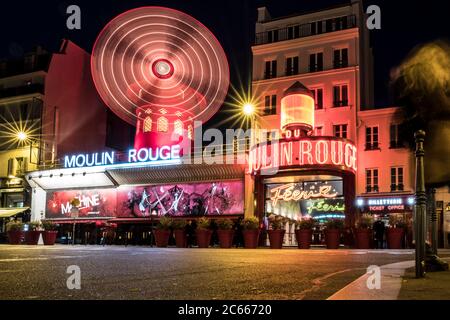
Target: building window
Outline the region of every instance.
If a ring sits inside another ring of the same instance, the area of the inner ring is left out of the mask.
[[[343,68],[348,67],[348,49],[346,48],[342,49],[340,49],[334,50],[334,60],[333,62],[334,68]]]
[[[179,135],[183,135],[183,131],[184,127],[183,126],[183,122],[179,119],[174,122],[174,132]]]
[[[348,128],[347,124],[342,124],[344,125],[334,125],[333,128],[333,134],[335,137],[342,138],[347,138],[347,128]]]
[[[310,61],[309,68],[309,72],[312,72],[323,71],[323,53],[322,52],[318,53],[310,54]]]
[[[152,129],[152,121],[151,117],[147,116],[144,120],[143,132],[150,132]]]
[[[366,150],[372,150],[379,149],[378,131],[379,131],[377,126],[373,126],[375,127],[366,127]]]
[[[287,38],[288,40],[298,38],[300,37],[300,26],[298,25],[294,25],[296,26],[289,26],[287,29]]]
[[[277,42],[278,40],[278,31],[280,30],[271,30],[267,32],[267,37],[268,43]]]
[[[299,72],[299,57],[297,56],[295,57],[288,57],[286,60],[286,76],[297,75]]]
[[[347,106],[349,105],[348,96],[348,85],[344,84],[346,85],[337,85],[333,87],[333,106],[336,107],[340,107]]]
[[[390,148],[402,148],[403,146],[399,138],[399,125],[395,124],[391,124],[390,127]]]
[[[168,132],[168,125],[169,127],[168,119],[164,117],[159,117],[157,121],[157,131],[160,132]]]
[[[276,110],[277,96],[275,95],[268,95],[270,96],[265,96],[264,109],[263,115],[265,116],[268,115],[274,115],[276,114]]]
[[[310,90],[313,94],[315,102],[315,109],[318,110],[323,109],[323,90],[322,88],[319,88],[315,89],[310,89]]]
[[[367,193],[374,192],[379,192],[378,179],[378,169],[366,169],[366,191]]]
[[[314,129],[314,135],[317,136],[323,136],[323,127],[321,126],[316,126]]]
[[[403,175],[403,168],[401,167],[392,167],[391,170],[391,192],[396,191],[402,191],[404,190]]]
[[[276,78],[277,76],[277,60],[272,60],[270,61],[266,61],[265,64],[265,71],[264,78],[267,79]]]
[[[323,32],[322,25],[322,21],[315,21],[317,22],[313,22],[309,25],[311,25],[311,35],[320,34]]]

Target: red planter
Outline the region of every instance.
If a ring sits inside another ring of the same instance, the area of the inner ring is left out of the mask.
[[[156,246],[159,247],[167,247],[170,235],[170,230],[155,230],[155,236]]]
[[[298,248],[301,249],[309,249],[311,245],[312,239],[312,235],[313,231],[310,229],[306,229],[300,230],[300,229],[295,231],[296,237],[298,244]]]
[[[17,245],[20,244],[22,239],[23,233],[22,231],[8,231],[8,239],[9,243],[13,245]]]
[[[282,247],[284,237],[285,233],[285,230],[268,230],[269,239],[270,243],[270,248],[273,249],[281,249]]]
[[[336,229],[325,230],[325,238],[327,249],[338,249],[340,244],[340,230]]]
[[[387,244],[389,249],[402,249],[402,244],[404,236],[404,229],[402,228],[389,228],[387,231]]]
[[[183,230],[175,230],[173,231],[174,235],[177,249],[178,248],[186,248],[187,246],[187,239],[186,232]]]
[[[44,245],[54,245],[56,240],[57,234],[59,232],[55,231],[45,231],[42,233]]]
[[[211,240],[212,232],[211,230],[204,230],[202,229],[198,230],[197,228],[196,232],[197,244],[199,248],[208,248]]]
[[[370,249],[371,247],[372,230],[370,229],[356,229],[356,245],[358,249]]]
[[[218,229],[217,232],[219,240],[219,244],[221,248],[231,248],[234,234],[234,230],[222,230]]]
[[[41,231],[28,231],[26,232],[25,233],[25,241],[27,245],[37,245],[39,240],[39,237],[41,233]]]
[[[257,248],[258,244],[260,230],[245,230],[243,231],[244,243],[244,248],[250,249],[254,249]]]

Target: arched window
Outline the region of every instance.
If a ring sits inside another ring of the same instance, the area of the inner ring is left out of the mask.
[[[174,123],[174,132],[179,135],[183,135],[183,122],[180,120],[176,120]]]
[[[159,117],[157,121],[157,131],[160,132],[168,132],[169,122],[168,124],[168,119],[164,117]]]
[[[187,134],[188,134],[188,138],[192,140],[193,138],[193,127],[192,125],[188,125]]]
[[[150,116],[147,116],[144,121],[143,132],[150,132],[152,129],[152,120]]]

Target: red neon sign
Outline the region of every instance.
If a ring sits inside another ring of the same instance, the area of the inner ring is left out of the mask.
[[[348,171],[355,173],[357,169],[357,148],[353,143],[345,139],[333,137],[321,137],[319,138],[310,137],[297,140],[290,140],[284,139],[270,143],[264,143],[256,145],[250,150],[249,156],[248,171],[254,173],[263,170],[270,170],[287,168],[292,167],[307,167],[322,166],[322,167]]]

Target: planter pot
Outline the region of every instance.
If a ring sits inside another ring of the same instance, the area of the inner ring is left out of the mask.
[[[185,231],[183,230],[175,230],[173,231],[174,235],[177,249],[178,248],[186,248],[187,246],[187,236]]]
[[[206,230],[200,229],[202,230],[196,230],[196,232],[197,244],[199,248],[208,248],[211,240],[212,232],[211,230]]]
[[[387,244],[389,249],[402,249],[402,245],[404,234],[404,229],[402,228],[389,228],[387,231]]]
[[[327,249],[338,249],[340,244],[340,230],[336,229],[325,230],[325,238]]]
[[[8,231],[8,237],[9,243],[13,245],[17,245],[20,244],[22,239],[23,233],[22,231]]]
[[[284,237],[285,233],[285,230],[268,230],[269,239],[270,243],[270,248],[273,249],[281,249],[282,247]]]
[[[372,230],[370,229],[356,229],[356,245],[358,249],[370,249],[371,247]]]
[[[217,230],[217,231],[219,242],[220,247],[223,248],[231,248],[233,240],[234,232],[234,230],[219,230],[221,229]]]
[[[28,231],[26,232],[25,233],[25,241],[27,245],[37,245],[39,240],[39,237],[41,233],[41,231]]]
[[[168,245],[170,234],[170,230],[156,230],[155,233],[155,238],[156,246],[159,247],[167,247]]]
[[[250,249],[254,249],[257,248],[258,244],[259,235],[260,231],[258,230],[245,230],[243,231],[244,243],[244,248]]]
[[[56,240],[57,234],[59,232],[55,231],[45,231],[42,233],[44,245],[54,245]]]
[[[296,237],[298,244],[298,248],[301,249],[309,249],[311,245],[312,239],[312,235],[313,231],[310,229],[305,229],[303,230],[297,230],[295,231]]]

